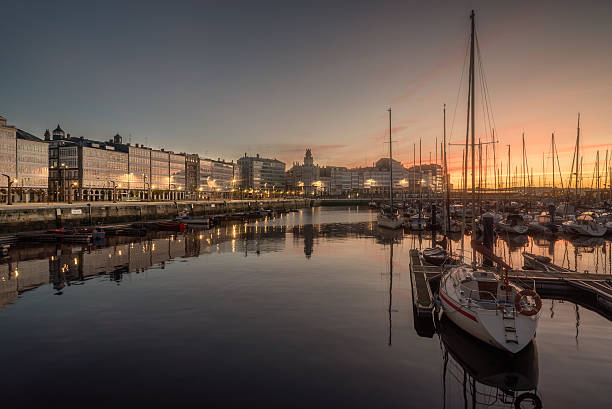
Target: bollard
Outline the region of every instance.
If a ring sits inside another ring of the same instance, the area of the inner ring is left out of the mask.
[[[483,245],[489,250],[493,251],[494,231],[494,219],[492,214],[487,212],[487,213],[483,214],[482,219],[484,231],[483,238]],[[483,262],[484,266],[492,267],[493,263],[489,259],[485,258]]]
[[[431,227],[433,232],[435,232],[437,229],[437,220],[436,215],[437,217],[437,211],[436,206],[437,205],[433,204],[431,206]]]
[[[555,219],[555,212],[556,208],[554,204],[552,204],[548,206],[550,218],[551,218],[551,222],[554,223]]]

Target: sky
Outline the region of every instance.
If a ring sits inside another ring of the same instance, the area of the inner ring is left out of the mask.
[[[498,165],[506,167],[507,145],[511,144],[512,168],[521,164],[521,136],[524,131],[529,165],[538,184],[544,155],[547,178],[551,178],[550,137],[554,131],[562,169],[568,174],[576,137],[577,115],[580,111],[584,176],[590,178],[597,148],[600,152],[602,173],[606,148],[612,159],[612,6],[606,1],[334,1],[156,1],[104,2],[3,0],[0,33],[3,52],[0,67],[0,112],[11,124],[39,136],[59,124],[73,135],[105,140],[120,132],[126,141],[214,158],[236,159],[245,154],[277,158],[289,164],[302,160],[305,148],[311,148],[319,165],[366,166],[387,154],[388,108],[393,110],[394,157],[409,167],[421,138],[423,162],[428,162],[443,134],[443,104],[447,104],[447,136],[452,144],[465,141],[466,93],[465,60],[471,8],[476,11],[476,28],[496,132]],[[492,140],[485,119],[479,82],[476,93],[476,135],[483,140]],[[449,147],[449,167],[457,176],[461,168],[461,146]],[[492,167],[492,144],[487,163]]]

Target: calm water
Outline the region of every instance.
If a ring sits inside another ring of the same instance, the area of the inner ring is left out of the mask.
[[[478,407],[514,407],[509,399],[528,389],[548,408],[610,408],[608,392],[612,386],[612,323],[595,313],[568,302],[545,300],[536,342],[517,362],[507,362],[506,357],[481,348],[443,319],[439,336],[419,337],[413,321],[408,252],[412,247],[429,247],[432,238],[404,233],[393,245],[393,275],[389,271],[391,241],[377,232],[374,214],[365,209],[315,208],[263,222],[225,226],[213,230],[176,235],[162,233],[146,238],[110,238],[100,248],[46,245],[12,250],[11,261],[0,264],[0,311],[3,402],[9,407],[29,406],[106,407],[116,403],[173,407],[192,401],[203,407],[244,407],[248,406],[299,407],[452,408],[471,407],[474,396]],[[582,242],[498,239],[497,250],[519,268],[522,250],[554,256],[556,262],[580,270],[610,274],[612,245],[608,240]]]

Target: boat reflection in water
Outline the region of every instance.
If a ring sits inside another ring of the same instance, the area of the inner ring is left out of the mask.
[[[537,348],[534,340],[517,354],[509,355],[478,340],[463,331],[443,315],[437,326],[443,353],[443,396],[445,408],[541,408],[542,404],[537,392],[539,370]]]

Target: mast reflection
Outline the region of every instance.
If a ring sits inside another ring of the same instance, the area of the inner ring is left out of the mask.
[[[542,408],[542,403],[537,391],[539,371],[538,364],[538,355],[535,340],[518,354],[510,355],[483,343],[467,334],[444,316],[437,325],[443,356],[443,396],[445,408]]]

